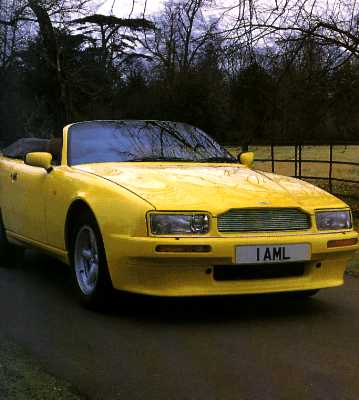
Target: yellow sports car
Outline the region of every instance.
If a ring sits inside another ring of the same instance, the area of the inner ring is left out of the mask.
[[[131,292],[164,296],[217,295],[295,291],[312,296],[320,288],[342,285],[345,265],[358,246],[358,234],[353,229],[351,210],[347,205],[327,192],[300,180],[252,169],[253,153],[243,153],[237,159],[202,131],[187,124],[161,121],[92,121],[72,124],[64,127],[62,140],[22,139],[5,149],[0,159],[0,248],[2,263],[9,263],[20,250],[13,251],[15,245],[37,248],[53,255],[72,266],[79,296],[88,306],[99,306],[107,300],[113,288]]]

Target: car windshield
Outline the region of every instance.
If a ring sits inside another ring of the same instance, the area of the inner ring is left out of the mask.
[[[184,123],[180,123],[160,121],[94,121],[74,124],[69,129],[69,152],[68,156],[70,165],[90,163],[115,162],[158,161],[205,162],[236,162],[235,158],[226,150],[205,133],[199,129]]]

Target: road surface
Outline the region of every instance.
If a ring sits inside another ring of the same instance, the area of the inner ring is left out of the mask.
[[[50,373],[68,382],[90,399],[112,400],[121,399],[167,400],[171,399],[236,400],[294,400],[298,399],[359,400],[359,278],[347,277],[345,287],[321,291],[314,299],[295,301],[283,296],[260,296],[177,300],[155,299],[143,297],[118,298],[116,306],[105,314],[95,313],[84,309],[77,303],[72,291],[69,268],[45,256],[29,253],[22,267],[12,270],[0,268],[0,333],[26,349],[36,364]]]

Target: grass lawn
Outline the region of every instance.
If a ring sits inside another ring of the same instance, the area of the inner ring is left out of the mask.
[[[357,251],[355,255],[348,265],[347,270],[350,275],[353,275],[359,277],[359,251]],[[355,223],[354,225],[356,230],[359,231],[359,214],[355,216]]]
[[[24,352],[24,350],[6,338],[0,336],[0,400],[83,400],[86,398],[81,396],[71,385],[45,372],[41,367],[37,365],[33,358]]]
[[[349,263],[347,267],[347,273],[354,276],[359,277],[359,250],[354,256],[352,260]]]

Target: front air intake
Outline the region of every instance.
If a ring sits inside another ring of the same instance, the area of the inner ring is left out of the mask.
[[[241,232],[274,231],[307,230],[311,228],[310,216],[299,209],[285,208],[260,208],[256,209],[232,209],[218,217],[217,222],[219,232]]]

